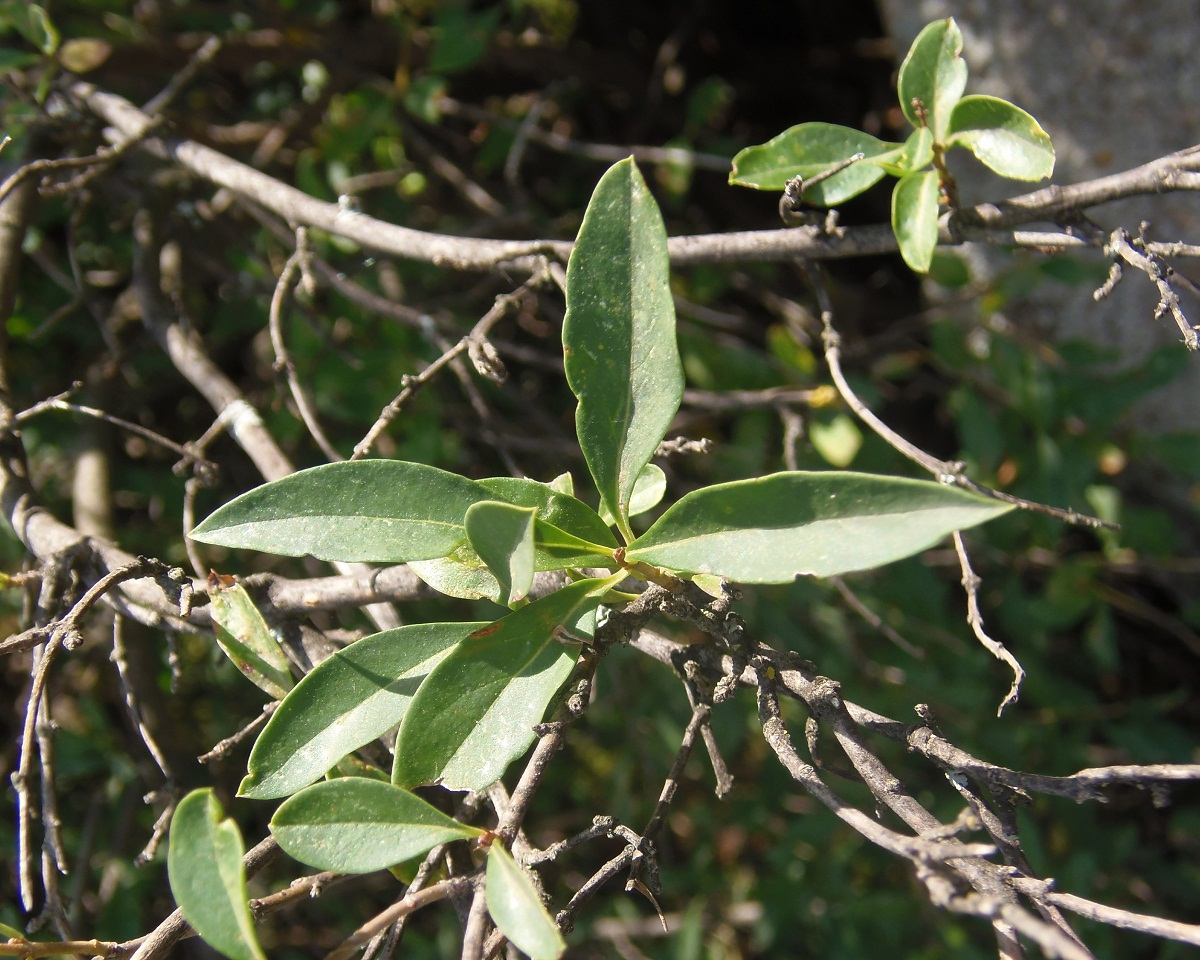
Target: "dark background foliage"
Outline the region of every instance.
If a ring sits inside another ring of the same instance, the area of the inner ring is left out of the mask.
[[[1031,284],[1098,283],[1103,263],[1016,253],[997,281],[981,284],[953,253],[937,262],[934,307],[896,256],[835,263],[828,268],[853,383],[880,417],[937,456],[965,460],[975,478],[1014,494],[1122,521],[1121,532],[1092,532],[1021,513],[971,535],[989,626],[1030,671],[1021,702],[1000,720],[994,711],[1010,680],[967,629],[956,561],[946,549],[850,580],[850,588],[900,639],[874,628],[827,582],[748,590],[740,608],[758,638],[809,657],[855,701],[907,722],[916,703],[929,703],[946,738],[989,762],[1056,775],[1099,764],[1196,761],[1200,604],[1195,598],[1200,437],[1139,434],[1126,414],[1189,361],[1179,346],[1117,373],[1110,354],[1090,343],[1051,344],[1009,307]],[[64,38],[103,38],[112,52],[87,78],[140,104],[157,93],[210,33],[224,44],[166,113],[171,127],[324,200],[350,194],[365,213],[408,226],[460,235],[571,238],[605,161],[586,157],[583,144],[674,146],[724,159],[802,120],[829,120],[895,139],[894,51],[871,4],[571,2],[177,2],[77,0],[47,5]],[[169,363],[128,297],[135,209],[153,205],[180,253],[175,309],[254,404],[297,466],[325,460],[296,417],[265,332],[268,303],[291,243],[210,186],[134,154],[92,183],[42,204],[8,333],[11,392],[19,409],[83,382],[74,398],[183,442],[201,437],[214,413]],[[995,949],[985,925],[936,912],[908,868],[835,821],[784,774],[758,734],[753,702],[741,696],[717,709],[713,723],[738,785],[718,803],[704,758],[693,758],[660,843],[669,934],[664,936],[650,904],[615,887],[577,925],[571,956],[626,957],[986,956]],[[668,460],[672,490],[796,466],[912,473],[890,448],[859,430],[839,405],[713,407],[713,393],[827,385],[810,288],[791,265],[738,264],[679,269],[680,340],[690,387],[677,432],[716,441],[713,453]],[[110,657],[110,628],[97,616],[84,647],[59,662],[51,682],[72,919],[80,935],[119,940],[145,933],[172,909],[162,857],[133,866],[163,803],[142,802],[164,780],[129,724]],[[327,285],[294,305],[288,343],[334,445],[346,455],[401,385],[465,332],[515,280],[373,258],[342,240],[314,234],[313,248],[345,278],[398,304],[393,316],[361,307]],[[528,299],[494,334],[510,375],[503,387],[446,372],[420,393],[382,439],[377,452],[483,477],[516,469],[542,480],[568,469],[583,483],[558,345],[562,300],[546,292]],[[1164,793],[1125,789],[1102,806],[1036,797],[1017,814],[1032,866],[1070,892],[1137,910],[1200,922],[1200,811],[1194,786]],[[648,817],[690,711],[676,679],[628,649],[603,663],[596,702],[558,760],[526,825],[540,845],[584,829],[598,813],[636,824]],[[22,429],[41,503],[61,518],[107,534],[127,550],[185,564],[178,455],[104,424],[47,411]],[[230,802],[249,747],[203,767],[194,758],[256,717],[264,700],[202,635],[171,637],[128,624],[125,646],[148,694],[142,706],[182,790],[211,783]],[[673,235],[776,227],[776,198],[728,187],[724,171],[676,162],[643,165]],[[274,958],[319,956],[396,894],[389,877],[360,879],[265,925],[262,938]],[[21,64],[6,88],[4,162],[93,151],[101,131],[75,114],[33,124],[48,104],[25,82],[40,68]],[[207,449],[221,475],[200,497],[199,515],[262,480],[244,454],[225,437]],[[937,770],[895,749],[884,757],[937,816],[952,820],[962,803]],[[407,935],[401,956],[456,955],[460,926],[450,910],[423,912]],[[1180,949],[1081,922],[1082,935],[1101,956],[1177,956]],[[596,842],[546,873],[557,904],[613,852]],[[208,550],[204,560],[222,573],[320,573],[302,562]],[[408,621],[476,615],[474,604],[432,600],[405,606]],[[871,193],[842,211],[847,224],[886,221],[888,195]],[[97,518],[75,479],[97,456],[108,472]],[[267,804],[226,802],[251,842],[265,834]],[[0,662],[0,677],[14,704],[24,696],[29,662],[18,655]],[[0,765],[15,767],[20,710],[1,719]],[[12,588],[0,615],[6,634],[20,631],[30,597]],[[11,868],[0,877],[0,921],[22,927]],[[532,110],[537,127],[572,142],[565,151],[533,140],[513,149]],[[6,528],[0,541],[9,574],[22,568],[22,548]],[[287,882],[293,863],[255,881],[258,895]],[[322,629],[363,629],[365,619],[324,616]],[[866,788],[838,780],[846,798],[871,810]],[[0,851],[16,848],[11,815],[0,822]]]

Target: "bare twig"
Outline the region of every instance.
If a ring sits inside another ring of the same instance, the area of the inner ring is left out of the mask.
[[[284,371],[290,391],[301,419],[315,442],[330,461],[344,460],[330,441],[319,423],[309,394],[299,379],[294,362],[286,346],[282,325],[292,287],[298,276],[307,275],[308,245],[308,234],[305,228],[297,228],[295,249],[286,262],[274,290],[269,311],[269,330],[276,358],[275,367]]]
[[[470,353],[478,371],[492,379],[503,378],[502,371],[502,363],[497,369],[498,357],[484,345],[492,328],[519,304],[529,292],[545,283],[548,277],[544,271],[540,271],[512,292],[497,296],[492,306],[468,334],[446,350],[418,375],[404,377],[401,392],[382,410],[377,420],[355,447],[351,459],[358,460],[367,455],[380,435],[395,418],[407,402],[441,370],[450,365],[465,352]]]
[[[1119,228],[1112,233],[1104,249],[1106,255],[1117,258],[1143,272],[1157,287],[1160,300],[1155,312],[1155,318],[1169,312],[1182,334],[1185,345],[1191,351],[1200,350],[1200,334],[1184,313],[1178,297],[1171,285],[1175,272],[1157,254],[1144,252],[1144,241],[1131,239],[1125,230]],[[1107,283],[1097,291],[1097,299],[1106,294],[1121,277],[1114,258],[1114,268]]]
[[[1070,894],[1054,891],[1049,882],[1023,877],[1016,877],[1011,882],[1015,888],[1036,901],[1043,901],[1094,921],[1118,928],[1134,931],[1195,946],[1200,946],[1200,925],[1184,923],[1147,915],[1112,907]]]
[[[1017,702],[1025,675],[1025,671],[1016,659],[1003,644],[993,639],[985,632],[983,619],[978,600],[979,589],[982,582],[972,568],[961,532],[954,531],[953,540],[962,573],[962,585],[966,595],[967,605],[967,621],[978,641],[997,658],[1009,666],[1013,673],[1013,681],[1009,691],[1001,702],[997,710],[997,716],[1002,715],[1005,709]]]
[[[536,258],[549,254],[565,261],[572,245],[567,241],[523,241],[485,240],[426,233],[381,221],[316,199],[202,145],[188,140],[146,140],[138,146],[271,209],[290,223],[316,227],[357,242],[372,250],[454,269],[487,270],[503,263],[536,270]],[[939,238],[943,243],[959,243],[971,232],[1002,230],[1024,223],[1061,219],[1069,212],[1136,195],[1200,189],[1200,150],[1193,148],[1125,172],[1070,187],[1051,187],[1002,202],[957,210],[943,217]],[[831,233],[822,225],[786,229],[671,238],[668,247],[673,265],[753,260],[833,259],[896,251],[897,243],[889,225],[848,228]],[[118,142],[147,135],[152,119],[128,101],[81,81],[70,86],[71,94],[117,130]],[[617,160],[630,154],[623,147]]]
[[[124,618],[118,614],[113,618],[113,647],[110,657],[117,669],[126,708],[130,720],[164,778],[169,783],[174,782],[174,775],[170,768],[168,761],[145,722],[134,688],[134,682],[129,668],[124,641]]]
[[[151,116],[161,114],[206,65],[212,62],[221,48],[221,39],[215,36],[210,36],[199,47],[184,66],[174,74],[166,86],[142,106],[142,111]]]
[[[179,444],[148,428],[92,407],[67,402],[65,398],[76,391],[82,385],[76,382],[70,390],[41,401],[18,413],[13,418],[15,423],[20,424],[50,410],[59,410],[97,419],[139,436],[179,455],[185,463],[193,464],[197,470],[214,471],[217,465],[197,454],[194,448]]]
[[[215,744],[212,749],[197,757],[197,761],[204,764],[225,758],[235,747],[249,736],[265,725],[278,707],[280,701],[274,700],[264,705],[259,715],[237,732]]]

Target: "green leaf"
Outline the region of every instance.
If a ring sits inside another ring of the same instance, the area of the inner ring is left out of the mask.
[[[112,47],[108,42],[97,38],[74,38],[65,42],[58,50],[58,58],[63,67],[72,72],[80,74],[88,72],[102,65],[112,53]]]
[[[884,141],[852,128],[820,122],[809,122],[792,127],[763,144],[745,148],[734,157],[729,183],[765,190],[782,191],[791,178],[800,176],[807,180],[861,151],[867,158],[803,191],[804,200],[820,206],[833,206],[860,194],[884,177],[884,170],[868,162],[870,158],[898,151],[903,145]]]
[[[534,572],[534,530],[536,510],[498,501],[484,501],[471,506],[466,513],[465,524],[470,543],[498,582],[500,602],[508,606],[525,597],[532,585]]]
[[[0,72],[6,72],[23,69],[40,62],[38,55],[25,51],[13,49],[0,49]]]
[[[223,819],[223,811],[211,789],[192,790],[179,804],[174,813],[169,833],[168,876],[173,895],[185,918],[205,942],[232,960],[266,960],[258,942],[249,908],[243,861],[244,848],[238,826],[230,819]]]
[[[496,497],[518,506],[536,508],[539,518],[535,526],[535,570],[542,571],[576,567],[613,566],[612,551],[618,544],[611,531],[591,507],[540,482],[522,478],[501,477],[481,480],[477,483]],[[501,586],[471,545],[465,542],[446,557],[424,561],[409,562],[409,566],[430,586],[446,595],[464,599],[488,599],[501,604]]]
[[[1002,176],[1023,181],[1035,181],[1052,176],[1056,154],[1049,136],[1030,114],[1005,100],[988,96],[968,96],[959,101],[950,118],[948,146],[965,146],[985,165]]]
[[[939,194],[938,174],[934,169],[906,175],[897,182],[892,195],[892,225],[902,257],[911,269],[919,273],[928,272],[938,240]]]
[[[904,115],[914,127],[929,126],[937,142],[943,142],[951,113],[965,89],[968,71],[965,61],[961,59],[962,35],[954,19],[948,18],[928,24],[916,38],[900,68],[898,76],[898,95]]]
[[[562,330],[567,381],[578,399],[576,423],[580,445],[602,499],[628,540],[633,537],[628,525],[630,497],[637,478],[662,439],[679,406],[683,388],[682,366],[676,341],[674,304],[670,289],[666,233],[660,212],[632,158],[614,164],[601,178],[590,201],[567,267],[567,310]]]
[[[451,597],[470,600],[487,599],[499,604],[501,589],[499,583],[469,543],[463,543],[446,557],[421,561],[409,561],[408,566],[427,584],[434,589]]]
[[[312,785],[282,803],[271,820],[270,829],[282,849],[294,858],[317,869],[349,873],[366,873],[380,870],[422,854],[444,842],[481,837],[485,831],[457,822],[406,790],[379,781],[357,777],[345,777]]]
[[[666,491],[666,478],[662,469],[655,464],[649,463],[643,469],[637,479],[630,498],[629,515],[633,517],[640,515],[652,509],[660,503]],[[608,524],[615,524],[615,519],[607,513],[602,504],[600,512],[601,519]]]
[[[0,6],[0,24],[10,26],[47,56],[53,54],[59,46],[59,33],[43,7],[28,0],[8,0]]]
[[[556,629],[570,627],[599,604],[601,596],[624,577],[623,573],[608,578],[578,581],[536,601],[469,635],[425,678],[400,726],[392,782],[404,786],[438,782],[453,790],[482,790],[500,777],[510,762],[524,752],[535,738],[533,726],[542,720],[546,708],[572,669],[573,656],[554,638]]]
[[[923,551],[953,531],[970,527],[1005,513],[1012,506],[947,485],[910,479],[848,472],[783,472],[755,479],[715,485],[692,492],[676,503],[626,551],[626,560],[639,560],[677,572],[713,574],[744,583],[784,583],[802,574],[830,576],[876,567]]]
[[[893,176],[900,177],[928,166],[933,160],[933,134],[926,126],[913,131],[903,146],[898,150],[873,158],[869,162],[876,164]]]
[[[486,903],[490,914],[498,929],[521,951],[534,960],[557,960],[565,950],[565,943],[556,924],[544,907],[533,883],[505,849],[497,841],[489,849],[486,876]]]
[[[844,413],[839,413],[828,422],[815,420],[810,423],[808,433],[813,446],[826,462],[837,468],[845,468],[855,459],[862,445],[862,434],[854,420]]]
[[[545,557],[545,561],[539,560],[539,569],[562,569],[600,566],[612,569],[617,566],[613,553],[605,552],[606,548],[581,539],[537,518],[535,524],[536,552],[540,558]]]
[[[239,796],[263,799],[287,796],[318,779],[348,754],[371,742],[399,724],[424,678],[464,636],[484,625],[478,622],[412,624],[366,637],[338,651],[308,673],[282,701],[255,743],[248,760],[248,772],[239,789]]]
[[[294,684],[287,659],[263,617],[243,587],[227,578],[211,575],[208,581],[214,631],[218,644],[226,655],[245,676],[272,697],[278,699],[285,697]]]
[[[435,125],[441,122],[441,103],[446,94],[448,83],[444,77],[436,75],[424,75],[413,80],[406,88],[403,95],[403,104],[407,111],[427,123]]]
[[[517,506],[536,508],[539,531],[551,526],[586,543],[602,547],[607,551],[616,548],[618,544],[609,526],[596,512],[573,496],[564,494],[543,483],[523,478],[499,477],[477,481],[497,496]],[[563,565],[552,553],[539,550],[537,570],[561,569]],[[602,552],[578,561],[576,565],[589,566],[611,564],[611,554]]]
[[[190,533],[192,538],[202,542],[292,556],[312,555],[320,559],[340,561],[396,562],[444,557],[467,539],[463,519],[468,508],[475,503],[492,498],[485,489],[464,477],[422,464],[388,459],[335,463],[308,469],[249,491],[214,512]]]

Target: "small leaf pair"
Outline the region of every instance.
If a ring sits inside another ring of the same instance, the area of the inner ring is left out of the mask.
[[[803,199],[819,206],[832,206],[863,193],[886,174],[899,178],[892,196],[892,224],[901,254],[913,271],[928,272],[938,237],[938,220],[943,199],[953,194],[953,182],[944,164],[944,154],[953,147],[965,147],[994,172],[1009,179],[1035,181],[1051,176],[1056,158],[1050,138],[1031,115],[1003,99],[982,95],[963,96],[968,72],[962,57],[962,35],[953,18],[930,22],[916,38],[898,72],[898,92],[901,109],[914,130],[905,143],[888,143],[853,129],[825,123],[805,123],[791,128],[766,143],[744,149],[734,159],[729,182],[764,190],[783,190],[792,178],[811,179],[860,153],[862,160],[800,192]]]
[[[488,832],[453,820],[410,792],[370,779],[352,777],[316,784],[286,801],[273,816],[270,829],[282,848],[293,857],[317,869],[349,873],[375,872],[423,855],[440,844],[458,840],[482,840]],[[210,789],[200,789],[188,794],[176,808],[170,831],[168,873],[173,894],[185,918],[208,944],[232,960],[265,960],[249,907],[243,861],[244,848],[238,827],[224,812]],[[530,879],[498,842],[490,844],[486,873],[486,902],[492,918],[508,939],[535,960],[556,960],[566,948],[558,929],[547,913]]]

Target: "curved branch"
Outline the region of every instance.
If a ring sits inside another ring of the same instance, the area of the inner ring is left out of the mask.
[[[138,147],[267,208],[294,225],[318,228],[354,241],[373,251],[454,269],[487,270],[503,263],[533,269],[539,256],[569,257],[572,243],[560,240],[509,241],[469,238],[424,232],[390,223],[317,199],[195,141],[146,137],[154,119],[123,98],[81,81],[68,87],[68,93],[114,128],[111,136],[116,144],[139,138]],[[1067,187],[1052,186],[1004,201],[954,211],[943,216],[938,237],[941,243],[955,244],[984,232],[1011,230],[1014,225],[1056,220],[1085,208],[1132,196],[1183,190],[1200,190],[1200,145],[1124,172]],[[669,238],[668,247],[672,265],[759,260],[833,259],[894,252],[898,246],[889,225],[874,225],[827,230],[820,226]]]

